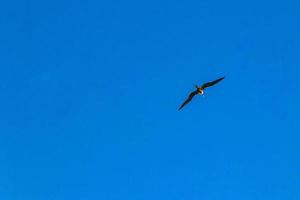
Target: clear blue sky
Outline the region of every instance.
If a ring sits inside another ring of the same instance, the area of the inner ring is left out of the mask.
[[[133,1],[60,0],[43,1],[33,0],[28,1],[14,0],[0,2],[0,200],[124,200],[200,200],[300,200],[300,38],[300,1],[240,0],[173,1],[169,0]],[[226,79],[214,87],[207,90],[205,97],[197,97],[179,113],[177,109],[196,83],[200,84],[224,75]]]

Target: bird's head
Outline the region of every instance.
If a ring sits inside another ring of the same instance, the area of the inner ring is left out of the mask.
[[[203,89],[195,84],[196,85],[194,85],[197,90],[199,94],[203,95],[204,91],[203,93]]]
[[[199,88],[198,87],[198,91],[202,96],[204,93],[203,89]]]

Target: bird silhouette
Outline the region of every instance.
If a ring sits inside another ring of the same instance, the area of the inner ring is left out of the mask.
[[[196,85],[195,84],[196,90],[190,93],[188,97],[179,108],[178,110],[180,110],[192,100],[194,96],[198,94],[203,95],[204,93],[204,89],[205,89],[214,85],[224,79],[226,77],[222,77],[213,81],[209,82],[203,84],[199,87]]]

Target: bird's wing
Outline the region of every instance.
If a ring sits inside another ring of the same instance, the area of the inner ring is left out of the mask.
[[[204,83],[200,88],[204,89],[208,87],[212,86],[224,79],[226,77],[221,77],[223,78],[220,78],[210,82]]]
[[[181,110],[185,105],[189,103],[192,99],[198,92],[197,90],[192,92],[191,92],[189,96],[179,108],[178,110]]]

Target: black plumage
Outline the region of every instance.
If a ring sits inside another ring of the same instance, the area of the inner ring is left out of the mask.
[[[203,96],[204,90],[204,89],[212,86],[224,79],[226,77],[222,77],[213,81],[202,84],[200,87],[196,86],[195,86],[197,89],[189,94],[188,98],[187,98],[179,108],[178,110],[180,110],[192,100],[194,96],[198,95],[196,94],[202,94]]]

